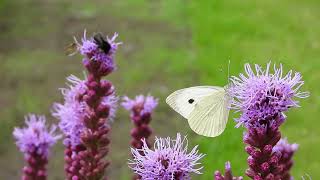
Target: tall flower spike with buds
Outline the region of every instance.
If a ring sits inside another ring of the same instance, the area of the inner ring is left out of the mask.
[[[301,74],[296,72],[290,71],[285,75],[283,73],[282,66],[278,67],[274,66],[273,73],[271,69],[270,63],[268,63],[265,70],[258,65],[255,65],[255,73],[251,68],[249,64],[245,64],[246,75],[240,73],[239,77],[232,77],[231,80],[233,84],[229,89],[230,93],[233,98],[232,107],[233,108],[241,112],[240,118],[236,120],[239,125],[243,125],[247,128],[247,132],[244,135],[243,140],[247,145],[245,149],[249,156],[248,161],[249,169],[247,169],[246,174],[251,178],[256,180],[269,179],[278,179],[284,175],[281,175],[282,170],[279,165],[283,155],[277,151],[273,151],[275,146],[281,138],[281,134],[279,130],[280,125],[285,121],[286,117],[284,112],[293,107],[298,107],[298,102],[294,98],[304,98],[308,97],[308,93],[299,91],[300,87],[304,84]]]
[[[86,35],[83,36],[82,44],[78,44],[80,51],[84,57],[83,63],[88,72],[88,76],[85,82],[87,88],[82,97],[83,102],[86,104],[85,115],[83,122],[85,127],[81,135],[81,141],[86,149],[78,153],[79,164],[77,164],[80,168],[79,172],[80,176],[79,179],[87,179],[92,180],[104,178],[105,169],[110,164],[104,159],[109,150],[108,145],[110,141],[108,135],[110,128],[110,122],[115,112],[117,102],[117,98],[115,96],[115,90],[111,82],[101,79],[115,70],[114,55],[120,43],[116,43],[115,40],[118,34],[116,34],[110,39],[101,35],[103,42],[97,41],[93,38],[87,39]],[[102,44],[106,46],[110,46],[107,52],[106,50],[101,48]],[[86,49],[89,51],[81,51]]]
[[[121,105],[130,112],[130,115],[133,125],[134,123],[134,127],[132,128],[130,133],[132,138],[130,143],[133,148],[141,149],[143,145],[142,139],[144,139],[149,148],[150,147],[150,143],[148,139],[152,133],[152,130],[149,124],[151,120],[151,115],[154,109],[157,105],[158,104],[158,100],[153,97],[149,95],[147,96],[140,95],[135,97],[135,99],[131,99],[127,97],[124,97],[122,102]],[[134,175],[132,179],[139,179],[141,178],[138,174]]]
[[[144,139],[147,143],[149,146],[148,137],[152,134],[152,130],[149,126],[149,124],[151,120],[151,115],[154,109],[157,105],[158,104],[158,100],[151,96],[146,96],[140,95],[135,97],[135,99],[131,99],[127,97],[123,97],[123,101],[121,104],[123,107],[131,112],[130,115],[132,121],[135,127],[131,130],[131,134],[132,138],[131,143],[132,147],[137,148],[141,148],[142,146],[142,141],[140,140]]]
[[[114,55],[120,43],[115,42],[117,35],[116,33],[112,38],[104,37],[102,34],[96,35],[92,38],[87,38],[85,33],[80,44],[77,40],[76,43],[78,50],[84,57],[83,64],[89,73],[85,80],[81,80],[73,76],[68,78],[70,84],[68,89],[63,89],[62,92],[65,97],[65,104],[55,104],[53,115],[60,120],[59,126],[67,137],[64,142],[66,146],[65,155],[67,179],[74,180],[80,179],[93,180],[105,178],[105,169],[110,163],[104,159],[109,150],[108,145],[110,141],[108,135],[110,128],[110,123],[115,115],[118,99],[115,95],[115,90],[111,82],[101,79],[115,70]]]
[[[134,172],[140,176],[142,180],[186,180],[190,179],[191,173],[201,174],[200,169],[201,171],[202,167],[196,167],[200,165],[198,161],[205,155],[199,154],[196,145],[188,154],[187,149],[187,139],[182,137],[178,132],[176,139],[164,138],[156,138],[153,151],[148,146],[145,140],[143,140],[143,147],[140,149],[136,149],[132,148],[131,151],[134,159],[129,162],[130,167],[134,170]]]
[[[26,165],[23,169],[23,173],[22,180],[43,180],[47,179],[47,171],[46,167],[48,162],[48,157],[50,152],[50,148],[54,145],[61,136],[56,134],[55,135],[56,126],[51,126],[51,128],[48,128],[45,123],[46,120],[44,116],[38,116],[30,114],[30,115],[25,117],[25,122],[28,127],[22,128],[14,128],[13,135],[16,140],[16,144],[21,152],[23,153],[26,161]]]

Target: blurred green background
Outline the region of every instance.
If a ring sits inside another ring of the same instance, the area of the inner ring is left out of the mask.
[[[189,128],[186,121],[165,104],[165,97],[176,89],[198,85],[225,85],[227,81],[227,63],[231,59],[231,76],[243,72],[243,65],[247,62],[264,65],[269,61],[284,64],[285,70],[293,69],[304,74],[305,85],[302,89],[311,91],[311,97],[301,101],[301,108],[292,109],[287,113],[288,117],[287,122],[282,127],[283,136],[288,137],[289,142],[295,142],[301,145],[294,158],[295,162],[292,173],[296,179],[307,173],[314,179],[320,179],[319,132],[320,100],[319,73],[320,63],[320,4],[318,0],[286,0],[278,1],[230,0],[226,1],[210,0],[197,1],[187,0],[128,0],[124,1],[110,0],[72,0],[68,1],[56,0],[0,0],[0,144],[0,179],[19,179],[20,171],[23,165],[22,155],[18,152],[11,134],[14,126],[22,126],[24,115],[30,112],[42,114],[46,114],[50,122],[58,122],[49,115],[52,102],[61,102],[62,98],[58,88],[65,86],[65,77],[71,74],[83,77],[83,70],[80,56],[66,57],[63,51],[64,47],[71,41],[73,36],[81,37],[85,28],[90,35],[97,30],[108,34],[119,33],[119,40],[124,43],[118,51],[116,59],[118,70],[109,77],[116,86],[118,94],[131,96],[150,93],[161,99],[151,124],[157,136],[174,136],[178,131],[189,136],[190,146],[200,144],[200,150],[208,155],[202,160],[205,166],[203,175],[194,177],[194,179],[212,179],[213,171],[223,169],[225,161],[230,160],[235,175],[244,175],[244,171],[247,167],[246,160],[247,156],[242,141],[243,128],[236,129],[233,119],[239,114],[232,114],[225,132],[217,138],[205,138],[194,134]],[[116,119],[113,125],[111,151],[108,157],[112,163],[107,172],[112,179],[130,179],[131,173],[126,164],[129,154],[129,132],[131,125],[127,112],[120,108]],[[60,142],[53,151],[49,169],[49,179],[63,179],[63,148]]]

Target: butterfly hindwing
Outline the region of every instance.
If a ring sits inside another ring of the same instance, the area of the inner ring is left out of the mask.
[[[198,134],[209,137],[214,137],[220,135],[224,130],[225,129],[228,118],[229,110],[228,106],[229,104],[229,98],[224,90],[221,90],[202,100],[195,108],[188,119],[189,126],[190,126],[192,130]]]

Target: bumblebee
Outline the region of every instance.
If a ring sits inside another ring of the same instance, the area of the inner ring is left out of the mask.
[[[111,48],[111,46],[107,40],[102,34],[103,33],[96,33],[93,38],[95,43],[98,45],[98,46],[104,53],[108,54]]]

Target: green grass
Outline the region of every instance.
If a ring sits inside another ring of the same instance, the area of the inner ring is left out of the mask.
[[[74,34],[80,37],[85,27],[90,33],[95,31],[112,32],[117,31],[120,35],[120,40],[125,43],[119,50],[117,57],[118,71],[110,76],[116,87],[119,95],[131,95],[151,93],[161,99],[151,124],[155,130],[155,135],[162,136],[174,135],[179,131],[189,136],[190,145],[200,144],[200,151],[207,154],[203,160],[205,167],[203,174],[193,179],[211,179],[215,170],[222,170],[225,162],[230,159],[234,174],[243,175],[247,167],[242,136],[244,129],[236,129],[232,119],[240,115],[232,113],[226,131],[218,138],[205,138],[194,134],[189,128],[186,121],[167,106],[164,101],[165,97],[174,90],[194,85],[225,85],[227,81],[227,63],[231,60],[230,75],[236,75],[243,71],[243,64],[247,62],[264,65],[271,60],[276,63],[283,63],[285,70],[293,69],[304,74],[305,85],[302,89],[311,91],[310,98],[301,100],[301,108],[292,109],[287,113],[288,119],[282,127],[283,136],[288,137],[289,142],[295,142],[301,145],[294,158],[295,162],[292,173],[297,180],[306,173],[314,179],[320,178],[320,160],[318,154],[320,147],[319,122],[316,121],[320,107],[320,89],[318,84],[320,63],[319,58],[320,43],[319,39],[320,29],[320,3],[314,0],[302,1],[255,1],[251,0],[243,1],[238,0],[222,1],[192,1],[176,0],[154,1],[138,0],[116,1],[98,1],[93,2],[79,1],[75,4],[58,1],[23,0],[25,1],[0,1],[0,18],[3,22],[4,32],[0,34],[1,43],[0,48],[0,75],[2,79],[0,102],[0,167],[0,174],[6,179],[18,179],[20,171],[22,159],[14,145],[11,133],[14,126],[22,125],[24,115],[30,112],[47,114],[51,122],[56,122],[50,115],[50,109],[53,102],[62,100],[58,88],[64,86],[65,77],[70,74],[82,75],[83,70],[80,64],[81,56],[67,57],[63,56],[63,48],[71,39]],[[126,163],[129,156],[128,144],[129,140],[128,132],[131,126],[127,112],[121,109],[113,126],[111,151],[109,157],[112,162],[108,172],[111,179],[128,179],[131,175]],[[49,167],[51,179],[63,179],[63,165],[62,148],[60,144],[55,150]],[[29,11],[22,11],[27,7]]]

